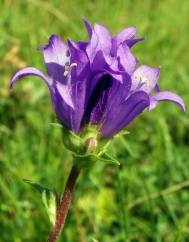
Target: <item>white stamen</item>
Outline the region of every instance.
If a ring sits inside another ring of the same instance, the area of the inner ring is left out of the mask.
[[[68,75],[69,71],[67,70],[65,70],[63,75],[66,77]]]
[[[150,83],[148,79],[144,76],[140,74],[139,74],[134,77],[137,82],[138,80],[138,82],[141,86],[144,85],[147,87],[151,86],[150,85]]]
[[[70,68],[77,67],[77,63],[72,63],[70,66]]]
[[[142,81],[141,82],[142,86],[143,84],[148,87],[150,86],[150,84],[147,78],[143,77]]]
[[[69,73],[73,67],[77,67],[77,63],[72,63],[69,65],[65,65],[65,70],[63,75],[66,77]]]

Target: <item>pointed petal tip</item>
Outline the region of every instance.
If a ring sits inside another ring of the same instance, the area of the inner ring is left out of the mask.
[[[137,41],[134,39],[136,35],[136,30],[137,30],[135,26],[133,27],[131,27],[123,29],[121,32],[117,33],[115,37],[114,38],[116,41],[118,45],[123,42],[126,41],[130,41],[130,44],[131,46],[135,44]]]
[[[150,104],[149,108],[148,106],[148,111],[150,112],[157,106],[159,102],[164,101],[175,103],[183,112],[186,112],[186,107],[184,102],[182,98],[176,94],[168,91],[162,91],[164,92],[159,92],[155,95],[151,97]]]
[[[12,90],[16,82],[25,77],[30,76],[35,76],[40,78],[44,80],[48,87],[50,87],[50,81],[48,77],[47,77],[40,71],[35,68],[31,67],[26,67],[28,68],[25,68],[17,72],[12,78],[10,84],[10,90]]]
[[[151,67],[147,65],[141,65],[138,69],[138,70],[141,75],[146,75],[144,76],[148,77],[148,79],[152,81],[152,79],[159,79],[160,73],[160,67]]]
[[[181,98],[182,102],[182,103],[179,104],[181,105],[177,105],[181,108],[182,111],[186,113],[187,111],[186,106],[183,100]]]
[[[137,40],[139,41],[143,41],[147,39],[144,37],[139,38]]]
[[[86,18],[81,19],[83,20],[84,24],[88,34],[89,38],[93,37],[92,36],[92,30],[93,32],[91,25],[90,24],[86,19]]]
[[[61,40],[62,41],[61,37],[56,34],[52,34],[49,39],[49,43],[52,42],[56,41],[57,40]]]
[[[84,17],[83,16],[82,20],[85,25],[86,26],[90,26],[90,24],[88,20]]]
[[[133,33],[134,31],[136,36],[137,32],[137,27],[136,26],[132,26],[128,28],[131,30],[133,30]]]
[[[12,82],[12,80],[9,86],[9,90],[12,91],[13,91],[13,86],[14,86]]]
[[[56,41],[62,41],[61,37],[57,36],[59,35],[53,34],[49,37],[48,42],[48,44],[37,47],[38,52],[39,51],[43,51],[47,49]]]
[[[128,39],[123,42],[127,42],[125,43],[130,47],[128,48],[132,48],[135,44],[140,43],[140,42],[146,40],[143,38],[138,38],[134,39]]]
[[[67,43],[69,48],[71,49],[75,48],[73,49],[78,49],[78,48],[75,42],[74,41],[73,42],[71,38],[67,38]]]
[[[71,38],[69,38],[71,37],[67,38],[67,42],[68,44],[72,44],[73,42]]]
[[[101,33],[102,35],[103,32],[107,34],[111,34],[110,33],[108,29],[105,25],[97,24],[99,23],[94,23],[94,31],[96,31],[99,35]]]

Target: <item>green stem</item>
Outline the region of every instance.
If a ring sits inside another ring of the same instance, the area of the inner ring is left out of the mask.
[[[64,194],[59,207],[57,214],[55,226],[49,238],[48,242],[54,242],[58,241],[58,239],[61,233],[64,226],[65,222],[67,216],[71,201],[75,184],[78,177],[80,173],[80,169],[79,169],[74,165],[73,165],[65,187]]]

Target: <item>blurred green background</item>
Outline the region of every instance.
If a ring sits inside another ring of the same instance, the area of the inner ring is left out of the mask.
[[[47,215],[39,194],[21,180],[25,178],[62,192],[71,164],[71,155],[65,149],[62,143],[60,129],[49,124],[56,121],[51,105],[47,88],[40,79],[32,78],[20,82],[10,94],[9,89],[10,78],[16,71],[25,66],[33,66],[45,71],[42,55],[35,49],[41,45],[46,44],[50,35],[54,33],[59,35],[64,39],[70,37],[74,40],[87,39],[81,17],[85,17],[92,23],[97,22],[107,26],[113,34],[128,26],[138,26],[138,37],[145,36],[145,41],[137,45],[133,50],[140,62],[153,66],[161,66],[161,72],[160,85],[163,90],[171,90],[182,96],[187,106],[189,98],[189,0],[164,0],[160,1],[150,0],[128,0],[118,1],[108,0],[98,1],[76,0],[72,1],[68,0],[41,1],[37,0],[0,0],[0,242],[39,242],[46,241],[50,227]],[[155,241],[160,242],[189,242],[189,124],[188,115],[183,113],[174,105],[167,103],[162,103],[151,113],[144,112],[129,128],[130,134],[114,141],[111,146],[110,152],[121,162],[121,166],[98,164],[91,170],[90,174],[83,174],[79,180],[72,205],[61,241],[68,242],[141,242]]]

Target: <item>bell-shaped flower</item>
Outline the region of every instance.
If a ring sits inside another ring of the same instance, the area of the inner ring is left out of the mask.
[[[11,87],[20,79],[26,76],[37,76],[44,80],[48,87],[55,112],[59,121],[63,126],[79,135],[85,125],[95,125],[102,138],[109,138],[128,126],[134,119],[146,109],[150,111],[155,108],[160,101],[169,101],[175,103],[185,110],[185,106],[183,100],[178,96],[171,92],[161,92],[157,83],[159,78],[160,72],[159,68],[153,68],[143,65],[137,68],[137,60],[133,55],[130,47],[144,39],[141,38],[135,38],[136,34],[136,28],[132,27],[125,29],[113,37],[112,37],[107,29],[103,26],[95,24],[93,29],[85,20],[85,24],[89,37],[89,42],[82,41],[75,43],[69,39],[67,46],[56,34],[50,37],[48,45],[39,48],[43,54],[47,72],[46,76],[40,71],[32,67],[25,68],[17,72],[11,81]],[[156,95],[151,94],[155,89]]]

